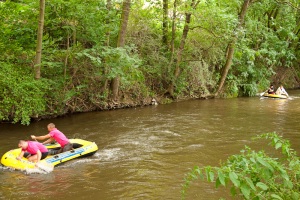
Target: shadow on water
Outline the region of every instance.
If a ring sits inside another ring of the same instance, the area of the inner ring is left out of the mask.
[[[30,134],[42,135],[47,133],[46,125],[52,122],[70,138],[80,138],[96,142],[99,148],[98,152],[93,156],[68,162],[55,168],[53,172],[49,174],[24,173],[19,171],[10,171],[4,167],[0,167],[0,178],[1,184],[0,199],[96,199],[179,199],[184,176],[193,166],[217,165],[230,155],[238,153],[246,145],[256,149],[267,148],[265,141],[252,141],[252,137],[258,134],[275,131],[291,141],[293,148],[298,151],[300,125],[298,120],[300,111],[300,91],[291,91],[292,100],[261,99],[259,97],[230,99],[195,100],[163,105],[140,108],[78,114],[62,118],[37,122],[27,126],[4,124],[0,124],[0,154],[3,155],[7,151],[17,147],[18,139],[29,139]],[[218,199],[222,196],[231,197],[224,189],[214,190],[214,184],[199,181],[195,181],[189,189],[187,199]]]

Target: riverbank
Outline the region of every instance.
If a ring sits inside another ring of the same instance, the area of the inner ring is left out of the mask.
[[[74,106],[70,103],[66,104],[63,110],[66,112],[58,113],[48,113],[44,115],[38,115],[30,116],[30,122],[38,121],[48,119],[52,119],[60,117],[68,116],[74,114],[81,113],[85,113],[97,111],[105,111],[121,109],[135,108],[149,106],[156,106],[162,104],[169,104],[184,101],[200,99],[198,100],[204,100],[216,98],[213,94],[202,94],[197,96],[196,95],[190,96],[182,96],[175,99],[162,95],[158,95],[153,97],[139,98],[136,99],[128,97],[131,95],[125,95],[118,101],[110,101],[98,103],[98,104],[94,103],[89,105],[86,103],[78,104]],[[21,122],[16,122],[12,120],[2,120],[0,123],[19,123]],[[300,90],[300,86],[289,90]],[[261,93],[257,93],[256,96],[260,96]],[[233,98],[238,98],[237,96]]]

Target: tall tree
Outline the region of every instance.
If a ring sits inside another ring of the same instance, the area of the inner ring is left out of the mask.
[[[174,45],[175,41],[176,27],[177,10],[177,8],[178,0],[174,0],[173,8],[172,21],[172,27],[171,40],[170,44],[171,50],[171,62],[173,62],[174,51],[175,47],[174,49],[175,43]]]
[[[163,35],[162,40],[163,44],[167,47],[168,43],[168,9],[169,11],[168,6],[168,0],[163,0]]]
[[[111,20],[111,18],[109,17],[105,20],[106,26],[107,24],[108,29],[105,34],[106,34],[106,39],[104,43],[105,46],[110,46],[110,41],[111,31],[109,27]],[[111,0],[107,0],[106,7],[108,13],[110,14],[110,12],[112,8],[112,4]],[[107,89],[108,83],[108,79],[105,79],[103,83],[103,85],[101,89],[101,92],[103,92]],[[103,74],[106,75],[107,75],[107,69],[108,67],[104,59],[103,63],[104,61],[104,65]]]
[[[40,70],[41,66],[42,48],[43,32],[44,21],[45,9],[45,0],[40,0],[40,6],[39,17],[38,26],[37,39],[36,54],[34,66],[35,70],[35,79],[40,79],[40,74],[41,74]]]
[[[249,6],[252,2],[254,0],[244,0],[240,11],[238,15],[238,22],[235,30],[233,31],[232,38],[227,47],[227,50],[226,61],[222,71],[221,79],[220,79],[218,88],[216,94],[215,92],[215,96],[218,96],[219,93],[222,89],[229,70],[231,66],[234,52],[236,41],[237,43],[238,38],[238,34],[241,28],[243,28],[244,20],[247,10]]]
[[[130,11],[131,0],[124,0],[123,2],[121,19],[119,32],[118,36],[117,47],[124,47],[127,28]],[[112,96],[112,100],[116,101],[118,97],[119,86],[120,82],[120,77],[118,76],[114,77],[111,84]]]
[[[178,78],[180,74],[180,66],[182,58],[182,56],[185,46],[186,41],[190,27],[189,27],[191,19],[192,14],[190,11],[186,11],[185,14],[185,22],[181,38],[180,45],[178,50],[176,59],[173,61],[175,65],[174,77],[170,84],[168,90],[168,92],[173,98],[174,94],[174,87],[175,83]],[[195,10],[197,6],[200,2],[200,0],[192,0],[190,6],[191,9]],[[174,5],[175,7],[175,4]]]

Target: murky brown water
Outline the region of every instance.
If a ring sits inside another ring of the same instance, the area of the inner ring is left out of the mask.
[[[58,119],[41,121],[27,126],[4,124],[0,124],[0,155],[11,149],[16,148],[19,139],[28,139],[31,134],[41,135],[47,133],[46,125],[52,121],[70,138],[78,137],[98,143],[99,151],[92,157],[74,160],[57,167],[51,174],[28,174],[18,171],[10,171],[4,167],[0,167],[0,199],[61,199],[65,200],[78,199],[100,199],[104,200],[113,199],[180,199],[180,191],[184,176],[194,165],[218,165],[221,160],[225,160],[229,155],[237,153],[246,145],[259,149],[263,147],[266,142],[252,141],[251,137],[261,133],[275,131],[283,135],[286,139],[291,139],[292,147],[300,153],[300,133],[300,91],[288,91],[294,100],[281,100],[252,98],[197,100],[141,108],[79,114]],[[214,190],[214,184],[197,181],[191,185],[186,199],[218,199],[223,195],[228,196],[223,189]]]

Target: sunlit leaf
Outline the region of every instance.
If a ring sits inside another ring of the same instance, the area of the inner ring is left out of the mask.
[[[238,177],[235,172],[229,172],[229,177],[233,184],[237,187],[241,186],[240,185],[240,180],[239,182]]]
[[[262,158],[261,157],[257,157],[257,161],[261,164],[269,169],[269,170],[274,171],[274,168],[267,162]]]
[[[275,198],[273,199],[283,200],[279,195],[275,194],[271,194],[271,197]]]
[[[245,178],[245,179],[247,183],[251,188],[252,189],[255,191],[256,191],[256,189],[254,185],[252,180],[250,178],[246,177]]]
[[[259,183],[255,183],[257,184],[255,185],[263,190],[267,190],[269,187],[265,184],[261,182],[257,182]]]
[[[246,199],[249,199],[250,197],[250,187],[244,183],[242,183],[240,188],[242,193]]]
[[[278,142],[277,144],[276,142],[275,149],[276,149],[280,148],[282,145],[282,143]]]
[[[224,174],[220,171],[218,171],[218,178],[221,184],[224,186],[226,185],[225,180]]]
[[[214,172],[211,171],[210,173],[209,171],[210,181],[214,181]]]

